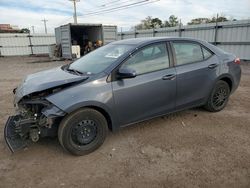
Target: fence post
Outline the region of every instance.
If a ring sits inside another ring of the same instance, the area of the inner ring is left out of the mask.
[[[32,36],[31,36],[29,32],[28,36],[30,45],[29,45],[31,49],[31,55],[34,55],[33,51],[33,47],[31,39]]]
[[[218,26],[218,15],[217,13],[216,22],[215,28],[214,39],[214,45],[217,45],[217,40]]]
[[[182,35],[181,24],[181,20],[180,18],[179,25],[179,37],[183,36]]]
[[[135,30],[134,37],[137,38],[137,36],[136,27]]]
[[[120,31],[121,36],[121,40],[123,40],[123,35],[122,31],[123,33],[122,28],[121,26],[121,33]]]

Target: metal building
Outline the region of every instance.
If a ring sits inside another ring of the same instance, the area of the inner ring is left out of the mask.
[[[118,33],[118,40],[126,39],[130,38],[149,37],[177,36],[182,37],[188,37],[200,39],[205,40],[213,44],[214,44],[228,52],[230,52],[236,55],[242,59],[250,60],[250,20],[242,20],[238,21],[232,21],[216,23],[205,24],[195,25],[182,26],[167,28],[162,28],[145,30],[141,30]]]

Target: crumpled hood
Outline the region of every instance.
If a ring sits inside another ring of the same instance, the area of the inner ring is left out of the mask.
[[[85,76],[80,76],[76,75],[66,72],[59,67],[48,70],[44,71],[43,71],[28,75],[16,90],[14,102],[15,103],[19,102],[22,97],[32,93],[37,92],[43,91],[47,89],[53,88],[58,86],[81,81],[85,80],[89,77]]]

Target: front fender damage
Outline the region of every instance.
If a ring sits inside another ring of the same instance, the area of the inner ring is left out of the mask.
[[[4,136],[7,144],[10,150],[14,152],[23,148],[27,146],[29,142],[36,142],[42,137],[53,137],[57,135],[57,129],[61,119],[66,115],[66,113],[54,105],[43,99],[38,99],[34,100],[29,100],[23,101],[17,106],[19,106],[17,115],[9,117],[6,123],[4,131]]]
[[[79,84],[85,81],[90,77],[77,75],[66,72],[65,67],[59,67],[57,68],[32,74],[27,76],[21,84],[17,88],[13,90],[14,96],[14,105],[17,110],[16,116],[10,116],[6,122],[4,134],[5,134],[5,139],[9,147],[13,152],[26,146],[29,141],[37,142],[41,137],[53,136],[57,136],[57,131],[59,123],[66,114],[63,110],[57,107],[54,103],[47,100],[46,98],[49,96]]]

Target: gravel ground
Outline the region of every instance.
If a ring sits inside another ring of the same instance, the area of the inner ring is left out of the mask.
[[[241,65],[243,72],[240,87],[231,97],[227,106],[223,111],[216,113],[210,113],[199,108],[183,111],[125,128],[115,133],[110,133],[102,147],[96,151],[86,156],[78,157],[72,156],[62,150],[57,139],[44,139],[15,154],[11,154],[6,145],[3,136],[4,125],[9,115],[14,114],[12,89],[28,74],[64,64],[66,62],[54,62],[30,63],[34,61],[39,62],[39,58],[16,57],[12,58],[0,58],[0,175],[0,187],[97,187],[175,187],[250,187],[250,118],[249,114],[250,108],[250,64]]]

